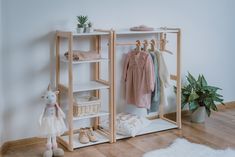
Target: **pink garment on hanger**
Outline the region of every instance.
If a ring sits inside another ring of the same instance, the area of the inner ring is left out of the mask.
[[[147,53],[142,51],[141,52],[137,51],[133,51],[128,53],[124,63],[123,78],[125,83],[126,99],[127,103],[136,105],[137,107],[144,108],[148,108],[149,110],[151,103],[151,93],[154,89],[154,86],[155,80],[153,64],[151,56]]]

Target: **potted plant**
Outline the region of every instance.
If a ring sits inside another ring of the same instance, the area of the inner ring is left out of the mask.
[[[191,117],[193,122],[201,123],[205,121],[206,112],[209,118],[211,111],[211,110],[218,111],[218,110],[215,103],[218,102],[224,105],[222,97],[224,97],[216,92],[221,89],[220,88],[213,86],[209,86],[203,75],[199,75],[197,81],[189,72],[187,78],[187,83],[186,85],[182,87],[182,109],[187,103],[189,107],[189,109],[192,113]]]
[[[86,27],[86,33],[90,33],[93,32],[93,23],[89,22],[88,23],[88,27]]]
[[[86,32],[87,28],[87,24],[85,23],[83,26],[84,30],[83,31],[84,33],[88,33]]]
[[[77,26],[77,33],[83,33],[84,31],[85,26],[86,28],[86,23],[88,20],[88,16],[84,16],[80,15],[82,16],[77,16],[78,23]]]

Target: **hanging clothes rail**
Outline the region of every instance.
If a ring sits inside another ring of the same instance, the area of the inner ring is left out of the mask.
[[[177,69],[176,74],[172,74],[170,75],[170,79],[176,81],[176,120],[174,121],[165,117],[164,114],[164,106],[162,105],[159,106],[159,115],[156,115],[151,118],[152,122],[151,126],[150,126],[139,133],[136,135],[141,135],[155,132],[167,130],[176,128],[181,129],[182,125],[181,124],[181,29],[179,28],[171,28],[163,27],[159,29],[155,29],[154,31],[140,31],[136,32],[132,31],[113,31],[113,41],[114,65],[113,69],[114,73],[113,79],[114,85],[113,84],[114,96],[114,103],[113,101],[114,106],[114,110],[113,112],[115,117],[116,117],[116,99],[115,95],[116,87],[115,80],[116,76],[115,55],[117,51],[115,47],[120,46],[136,45],[139,43],[135,42],[131,42],[119,43],[115,41],[119,38],[119,35],[126,35],[130,36],[133,34],[141,34],[145,35],[150,34],[156,35],[156,40],[151,40],[150,44],[156,43],[156,44],[161,51],[166,51],[164,52],[173,53],[165,48],[168,41],[166,39],[166,35],[169,34],[176,34],[176,65]],[[131,136],[125,136],[117,135],[115,125],[116,127],[116,121],[114,117],[113,125],[114,127],[114,141],[125,138],[129,137]],[[141,44],[146,44],[146,40],[145,42],[141,42]]]

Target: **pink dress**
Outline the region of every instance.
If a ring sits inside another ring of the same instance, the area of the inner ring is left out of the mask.
[[[136,105],[137,107],[144,108],[150,108],[151,100],[151,93],[154,89],[155,78],[154,77],[154,71],[153,64],[151,56],[147,53],[142,51],[141,52],[137,51],[133,51],[128,53],[124,63],[123,78],[125,83],[126,99],[127,103],[130,104]]]

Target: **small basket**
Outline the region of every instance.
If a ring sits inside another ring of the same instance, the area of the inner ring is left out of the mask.
[[[75,117],[86,116],[95,114],[99,113],[101,105],[101,101],[97,97],[89,96],[85,96],[81,97],[77,97],[75,101],[74,99],[73,108],[73,116]]]

